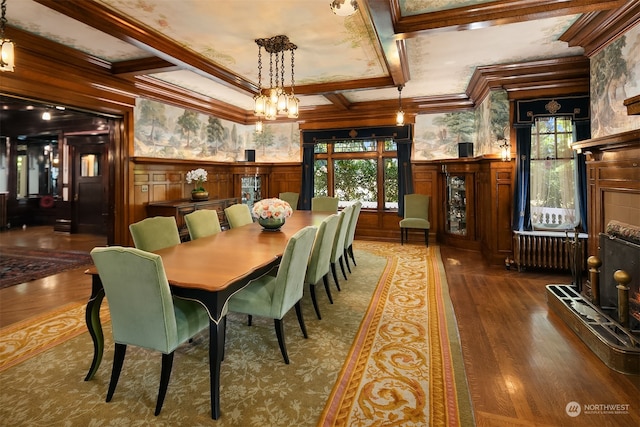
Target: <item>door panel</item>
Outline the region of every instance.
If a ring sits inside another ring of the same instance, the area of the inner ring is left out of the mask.
[[[73,177],[74,181],[73,190],[73,231],[79,233],[86,233],[102,235],[107,235],[108,201],[108,171],[107,162],[108,144],[102,142],[103,138],[99,136],[86,137],[69,139],[68,141],[74,152]]]

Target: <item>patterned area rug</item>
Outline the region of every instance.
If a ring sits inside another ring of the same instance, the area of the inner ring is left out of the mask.
[[[34,280],[58,273],[67,270],[84,266],[88,266],[92,264],[91,258],[88,252],[76,251],[66,251],[39,249],[34,249],[14,246],[4,247],[0,247],[0,289],[22,283]]]
[[[318,293],[323,319],[317,321],[308,294],[302,300],[309,339],[302,338],[293,312],[285,317],[286,338],[291,364],[283,364],[271,320],[255,318],[252,327],[246,326],[246,317],[230,313],[227,328],[227,341],[221,375],[221,418],[213,423],[210,417],[210,400],[208,374],[208,334],[204,332],[177,350],[171,380],[163,409],[158,417],[153,416],[159,380],[160,356],[156,353],[130,346],[119,384],[111,403],[104,402],[110,374],[113,346],[107,311],[101,314],[105,328],[105,355],[93,381],[83,382],[93,350],[84,322],[84,306],[68,308],[49,318],[0,330],[0,418],[8,425],[173,425],[259,426],[374,425],[423,426],[473,425],[469,397],[438,249],[419,246],[355,241],[356,265],[338,293],[332,283],[334,304],[330,306],[321,286]]]

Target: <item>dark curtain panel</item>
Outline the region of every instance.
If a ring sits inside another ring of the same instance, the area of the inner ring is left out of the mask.
[[[403,217],[404,215],[404,195],[413,193],[413,186],[411,160],[412,141],[399,143],[397,144],[398,166],[398,201],[399,205],[398,212],[398,216]]]
[[[588,225],[587,192],[586,158],[583,153],[581,153],[576,155],[577,177],[576,184],[578,187],[578,194],[579,196],[578,205],[581,221],[581,227],[584,232],[588,232]],[[590,125],[590,120],[575,121],[575,140],[578,141],[589,139],[591,138]]]
[[[531,228],[529,200],[530,201],[529,187],[530,171],[531,137],[531,125],[516,126],[516,141],[517,147],[516,170],[514,193],[513,229],[517,231],[530,230]]]
[[[302,185],[299,206],[299,210],[311,210],[311,199],[314,194],[314,144],[303,144],[302,181]]]

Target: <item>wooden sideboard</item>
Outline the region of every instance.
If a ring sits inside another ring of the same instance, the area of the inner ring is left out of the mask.
[[[157,202],[149,203],[146,208],[148,217],[159,216],[175,216],[182,241],[189,240],[189,234],[184,220],[184,216],[199,209],[209,209],[217,211],[221,227],[224,230],[229,228],[228,222],[224,213],[224,209],[229,206],[239,203],[239,198],[228,198],[224,199],[215,199],[203,201],[194,201],[187,199]]]

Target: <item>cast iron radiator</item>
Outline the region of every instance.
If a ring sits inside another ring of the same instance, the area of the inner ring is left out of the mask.
[[[587,249],[586,240],[588,236],[586,233],[579,233],[578,238],[579,246],[575,256],[574,254],[575,248],[573,242],[575,239],[575,234],[572,230],[567,234],[563,232],[519,231],[514,231],[514,261],[519,270],[525,267],[554,269],[571,270],[574,256],[578,257],[577,261],[580,265],[584,265]]]

